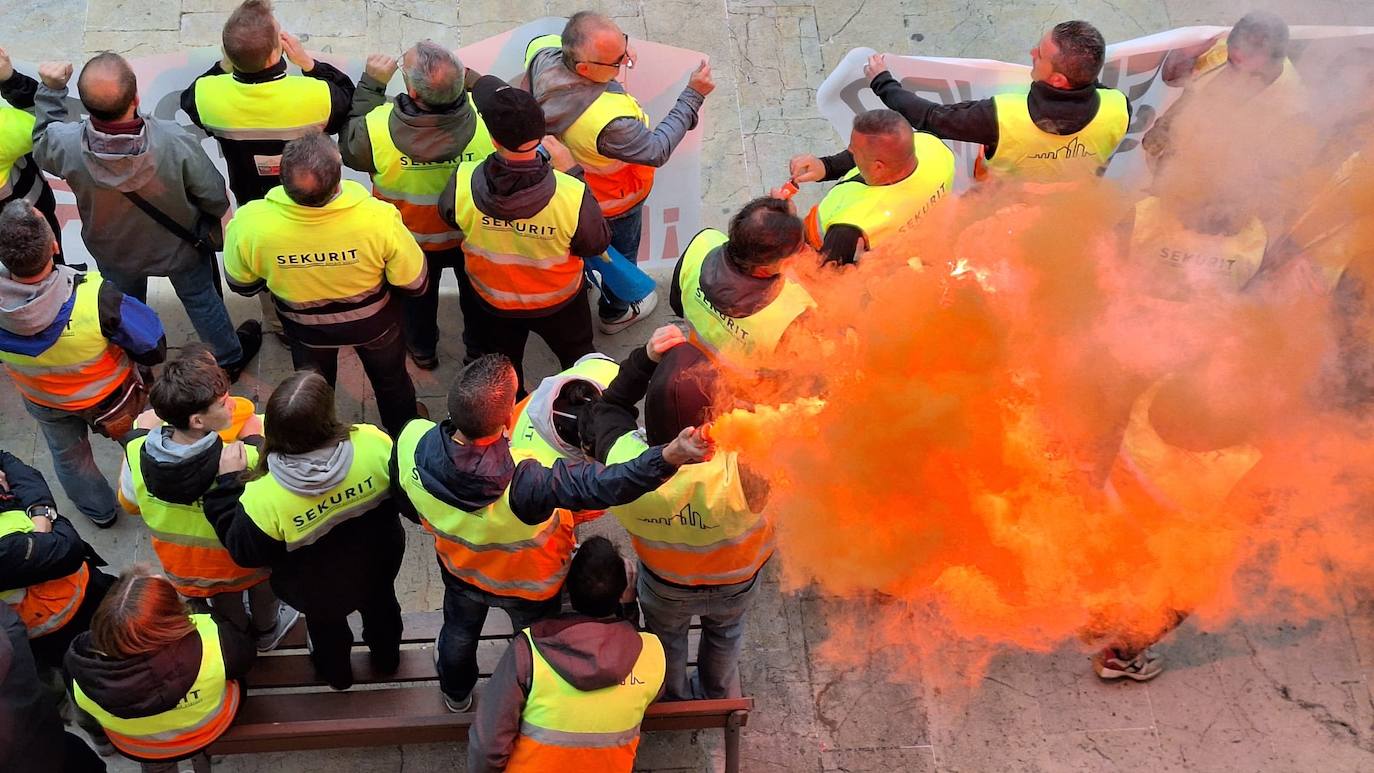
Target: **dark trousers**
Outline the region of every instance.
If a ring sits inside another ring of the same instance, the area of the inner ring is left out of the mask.
[[[464,584],[440,566],[445,587],[444,604],[444,620],[437,642],[437,663],[440,686],[443,693],[456,702],[464,701],[474,687],[479,677],[477,654],[481,633],[489,611],[494,605],[503,609],[511,619],[513,632],[518,633],[538,620],[557,615],[560,609],[561,596],[557,595],[547,601],[537,602],[514,598],[491,596]]]
[[[461,247],[450,250],[425,253],[428,278],[427,290],[419,297],[408,296],[403,299],[404,319],[407,349],[416,356],[430,357],[436,354],[439,335],[439,328],[437,320],[440,282],[445,268],[451,268],[461,279],[464,271],[464,262]],[[466,341],[466,329],[463,334]]]
[[[643,205],[641,204],[622,214],[607,220],[611,233],[611,245],[629,261],[636,263],[642,237]],[[629,310],[629,302],[616,297],[603,282],[599,285],[601,291],[598,303],[598,314],[604,319],[615,319]]]
[[[396,326],[380,338],[367,344],[353,347],[359,358],[373,388],[381,423],[387,432],[394,437],[398,436],[407,421],[417,416],[415,388],[406,368],[405,349],[401,344],[401,330]],[[336,383],[338,363],[338,348],[313,348],[291,340],[292,365],[297,369],[312,369],[320,373],[333,387]]]
[[[354,683],[350,655],[355,638],[347,620],[347,612],[311,610],[304,616],[310,640],[312,661],[319,675],[334,689],[344,690]],[[392,582],[377,588],[376,593],[365,599],[357,608],[363,623],[362,637],[379,671],[393,670],[399,659],[399,649],[403,628],[400,608]]]
[[[519,393],[522,398],[526,394],[523,370],[523,360],[528,336],[532,332],[540,336],[558,359],[561,369],[569,368],[581,357],[594,351],[591,311],[581,292],[559,310],[545,316],[519,317],[501,315],[478,297],[464,273],[459,273],[460,305],[463,315],[467,353],[465,362],[470,362],[485,354],[497,353],[506,355],[512,363],[519,379]]]

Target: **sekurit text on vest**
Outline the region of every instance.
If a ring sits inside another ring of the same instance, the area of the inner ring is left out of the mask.
[[[280,254],[276,256],[276,265],[286,268],[290,268],[327,265],[350,265],[358,263],[357,248],[336,251],[300,253],[296,254]]]
[[[312,507],[303,513],[292,517],[292,522],[297,529],[304,529],[315,521],[325,516],[337,508],[349,506],[365,496],[375,493],[375,486],[373,476],[369,476],[363,480],[334,493],[320,500]]]
[[[556,238],[558,233],[558,227],[550,225],[542,225],[526,220],[505,220],[484,215],[481,219],[481,224],[483,228],[498,232],[502,231],[544,240],[550,240]]]

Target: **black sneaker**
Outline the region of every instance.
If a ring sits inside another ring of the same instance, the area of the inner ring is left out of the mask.
[[[408,352],[410,358],[417,368],[427,371],[435,370],[439,364],[439,359],[437,354],[420,354],[412,350]]]
[[[101,529],[108,529],[114,526],[118,519],[118,510],[111,512],[107,518],[98,518],[87,515],[88,519],[96,526]]]
[[[238,326],[235,332],[240,344],[242,352],[240,358],[235,362],[222,366],[228,375],[231,382],[236,382],[244,370],[251,362],[261,349],[263,335],[261,323],[257,320],[248,320]]]

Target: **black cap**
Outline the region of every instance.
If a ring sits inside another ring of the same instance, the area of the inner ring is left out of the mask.
[[[471,90],[474,103],[494,141],[506,150],[515,150],[532,141],[542,140],[546,133],[544,112],[532,94],[521,89],[513,87],[495,76],[486,75],[476,81]]]
[[[671,442],[685,427],[702,425],[714,417],[713,403],[719,388],[719,374],[715,366],[696,346],[685,344],[670,348],[656,368],[646,391],[644,416],[647,440],[652,446]]]

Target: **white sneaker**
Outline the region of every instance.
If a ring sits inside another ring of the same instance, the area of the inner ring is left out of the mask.
[[[441,692],[446,707],[450,712],[459,714],[464,713],[470,710],[473,704],[474,694],[470,693],[464,701],[456,701]]]
[[[620,332],[639,321],[651,315],[658,303],[657,292],[655,291],[637,302],[631,302],[627,311],[618,317],[609,319],[598,316],[598,329],[605,334],[612,335]]]
[[[264,653],[275,649],[301,616],[300,612],[283,602],[280,604],[275,625],[270,631],[256,635],[256,648],[259,653]]]

